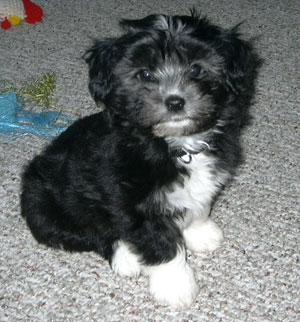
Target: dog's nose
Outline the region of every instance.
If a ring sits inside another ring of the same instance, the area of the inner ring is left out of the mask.
[[[185,100],[179,96],[174,95],[169,97],[165,100],[165,104],[168,110],[173,112],[177,112],[183,110],[183,108],[185,104]]]

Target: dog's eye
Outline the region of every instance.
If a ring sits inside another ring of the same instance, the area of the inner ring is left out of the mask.
[[[145,69],[141,70],[138,74],[138,76],[141,80],[146,81],[154,81],[154,80],[153,76],[149,70]]]
[[[204,76],[206,73],[202,68],[200,65],[196,64],[195,64],[191,66],[190,71],[190,75],[194,78],[196,78],[200,76]]]

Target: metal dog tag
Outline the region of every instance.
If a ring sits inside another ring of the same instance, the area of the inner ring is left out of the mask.
[[[192,158],[191,154],[190,153],[186,153],[186,154],[180,157],[180,160],[187,164],[189,164],[191,162]]]

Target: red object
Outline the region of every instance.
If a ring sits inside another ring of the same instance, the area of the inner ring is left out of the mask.
[[[11,28],[11,24],[7,18],[4,18],[6,19],[2,21],[1,26],[3,29],[7,29],[6,30]]]
[[[23,3],[26,16],[25,21],[30,24],[35,24],[43,21],[44,12],[43,12],[42,8],[34,3],[30,0],[23,0]],[[9,20],[6,17],[1,23],[1,28],[6,30],[11,28],[11,24]]]
[[[34,24],[37,23],[42,22],[42,21],[44,14],[42,8],[37,5],[29,0],[23,0],[24,7],[26,15],[25,21],[30,24]]]

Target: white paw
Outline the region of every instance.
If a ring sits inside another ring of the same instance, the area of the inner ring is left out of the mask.
[[[120,241],[116,244],[115,249],[115,251],[112,259],[111,266],[114,272],[121,276],[134,277],[140,276],[139,275],[141,270],[141,266],[139,262],[139,256],[134,253],[130,250],[130,246],[126,243],[122,241]]]
[[[186,262],[185,255],[179,254],[172,261],[152,267],[149,267],[147,272],[150,276],[150,291],[156,300],[162,304],[168,305],[174,308],[182,308],[191,306],[195,299],[199,291],[199,288],[196,282],[193,271]]]
[[[220,246],[223,239],[223,235],[222,231],[215,222],[210,219],[204,222],[198,221],[193,222],[190,226],[183,231],[183,235],[185,240],[186,247],[192,251],[197,252],[214,251]]]

